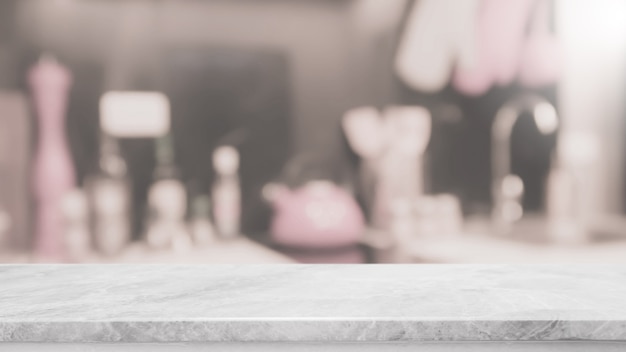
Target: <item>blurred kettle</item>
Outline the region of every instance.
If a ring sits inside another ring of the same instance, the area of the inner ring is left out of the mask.
[[[301,164],[292,163],[288,169],[288,178],[298,177],[300,182],[270,183],[263,188],[263,196],[271,205],[274,211],[270,226],[271,235],[274,243],[288,247],[317,249],[334,248],[352,245],[359,242],[365,229],[365,220],[361,209],[349,190],[332,181],[332,177],[325,177],[320,174],[321,167],[314,167],[315,177],[311,177],[302,169],[307,169]]]

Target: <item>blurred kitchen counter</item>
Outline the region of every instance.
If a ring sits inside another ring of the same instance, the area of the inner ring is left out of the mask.
[[[588,236],[587,241],[578,243],[555,243],[546,235],[545,220],[539,216],[529,216],[518,223],[511,234],[504,236],[490,233],[489,222],[484,219],[470,219],[461,233],[453,235],[440,234],[416,235],[410,238],[399,253],[392,253],[390,239],[390,235],[378,232],[370,232],[367,242],[391,259],[383,259],[378,261],[393,261],[393,255],[399,255],[401,262],[467,264],[552,264],[569,263],[592,264],[626,264],[626,219],[619,217],[608,217],[600,219]]]
[[[294,263],[295,261],[286,256],[248,239],[243,236],[238,239],[219,241],[200,247],[194,247],[187,251],[163,250],[159,251],[151,249],[143,242],[132,242],[121,255],[109,257],[101,256],[94,253],[79,261],[81,263],[132,263],[197,264],[267,264]],[[23,253],[0,254],[0,263],[38,263],[55,262],[42,259],[35,258]]]
[[[363,244],[367,246],[374,255],[373,262],[388,263],[478,264],[561,264],[570,263],[593,264],[626,264],[626,217],[618,216],[600,218],[592,227],[586,241],[578,243],[556,243],[547,236],[545,219],[539,216],[529,216],[518,223],[511,234],[504,236],[491,233],[489,221],[485,219],[469,219],[461,233],[452,235],[440,233],[426,235],[417,233],[409,238],[402,246],[394,246],[393,234],[369,229],[363,239]]]
[[[434,238],[416,238],[408,250],[412,258],[417,262],[438,263],[459,263],[470,264],[474,263],[495,264],[517,263],[524,264],[553,264],[566,263],[589,264],[626,264],[626,241],[619,242],[578,245],[546,245],[526,243],[500,238],[478,235],[462,235],[446,237]]]

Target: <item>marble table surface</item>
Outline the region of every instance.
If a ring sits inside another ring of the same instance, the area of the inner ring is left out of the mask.
[[[329,342],[440,341],[485,341],[626,340],[626,267],[606,265],[300,265],[111,265],[0,265],[0,342],[257,342],[296,341]]]

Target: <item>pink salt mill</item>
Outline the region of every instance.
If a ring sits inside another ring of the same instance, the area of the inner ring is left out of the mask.
[[[28,73],[28,80],[32,93],[35,108],[39,121],[39,128],[38,145],[34,163],[33,188],[38,207],[35,228],[35,255],[42,259],[63,260],[63,228],[61,208],[61,199],[75,186],[75,172],[66,137],[65,126],[65,116],[69,90],[72,80],[70,72],[52,58],[44,56],[39,61]]]

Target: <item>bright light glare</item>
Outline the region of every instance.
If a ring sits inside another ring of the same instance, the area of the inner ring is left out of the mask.
[[[558,121],[557,114],[555,108],[551,104],[547,103],[540,103],[535,107],[534,112],[534,119],[538,128],[541,133],[545,134],[549,134],[555,132],[558,126]]]
[[[558,5],[557,10],[557,15],[564,24],[564,29],[568,32],[567,37],[578,43],[592,44],[596,46],[621,47],[626,45],[626,1],[622,0],[561,0]]]

